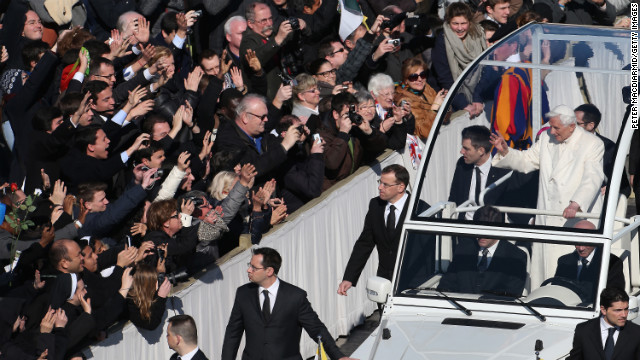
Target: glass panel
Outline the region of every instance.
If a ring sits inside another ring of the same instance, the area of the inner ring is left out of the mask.
[[[453,298],[484,301],[516,302],[516,298],[533,305],[561,308],[585,308],[592,309],[595,302],[601,268],[602,245],[574,242],[554,243],[532,239],[513,241],[506,239],[491,239],[413,231],[409,231],[405,244],[395,296],[428,296],[441,297],[440,291]],[[614,275],[610,282],[624,286],[624,276],[621,272]],[[487,248],[487,257],[483,259],[483,248]]]
[[[614,176],[611,172],[616,156],[618,138],[623,125],[626,105],[621,94],[630,83],[630,72],[622,69],[630,62],[629,32],[623,30],[534,24],[526,26],[493,46],[469,70],[449,93],[446,118],[433,131],[435,135],[425,156],[422,180],[417,189],[421,200],[434,208],[426,213],[414,206],[413,219],[424,219],[433,214],[440,214],[443,222],[473,222],[473,213],[480,204],[555,212],[544,215],[520,214],[518,210],[505,210],[509,215],[506,220],[518,226],[574,227],[580,219],[567,220],[561,216],[572,201],[579,206],[579,211],[590,213],[590,220],[596,227],[594,231],[601,232],[604,196],[599,190]],[[598,165],[600,153],[594,137],[579,129],[586,136],[572,136],[573,130],[559,134],[549,127],[547,114],[563,105],[570,116],[578,106],[583,106],[578,124],[583,124],[582,114],[601,114],[601,121],[596,130],[594,125],[584,127],[589,131],[609,139],[603,159],[604,168]],[[486,140],[486,130],[480,137],[481,141],[474,140],[474,135],[483,130],[465,130],[473,126],[481,126],[493,133],[501,133],[510,148],[518,150],[536,149],[512,162],[493,162],[496,152]],[[482,192],[484,188],[508,174],[510,170],[516,170],[501,184]],[[476,166],[480,167],[481,179],[479,197],[475,189]],[[441,211],[435,208],[447,202],[455,202],[455,208]],[[621,193],[628,195],[624,176]],[[543,137],[537,149],[534,145],[539,137]],[[468,132],[463,141],[463,129]],[[484,160],[485,154],[493,156]]]

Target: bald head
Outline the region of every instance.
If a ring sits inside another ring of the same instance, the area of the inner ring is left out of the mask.
[[[581,220],[574,225],[574,228],[579,229],[594,230],[596,229],[595,225],[591,222],[587,220]]]

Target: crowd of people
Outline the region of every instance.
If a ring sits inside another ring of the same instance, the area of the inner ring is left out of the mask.
[[[628,27],[629,1],[494,0],[462,2],[402,1],[395,4],[379,0],[359,1],[364,22],[349,23],[337,12],[338,0],[264,0],[182,2],[95,0],[55,2],[0,0],[2,127],[0,175],[6,217],[0,226],[0,258],[6,266],[0,278],[2,312],[0,359],[79,358],[81,348],[104,337],[108,326],[126,318],[142,329],[156,329],[161,323],[172,284],[182,281],[238,246],[241,236],[259,244],[262,235],[302,206],[380,155],[385,149],[410,150],[419,164],[420,143],[428,137],[447,92],[471,61],[501,36],[529,20]],[[459,92],[448,111],[464,110],[472,117],[484,111],[475,89]],[[343,295],[360,274],[358,269],[340,289]]]

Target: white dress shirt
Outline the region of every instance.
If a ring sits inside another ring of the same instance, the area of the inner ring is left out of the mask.
[[[606,341],[608,337],[608,329],[612,327],[613,327],[605,321],[603,316],[600,316],[600,321],[601,337],[603,346],[603,350],[606,343]],[[613,338],[614,342],[614,346],[617,342],[617,340],[620,332],[618,328],[614,333]]]
[[[488,248],[487,248],[489,252],[487,254],[487,268],[489,267],[490,263],[499,243],[499,240],[495,242],[495,244]],[[478,264],[479,264],[482,258],[483,254],[483,249],[485,248],[480,248],[478,254]]]
[[[191,360],[199,350],[199,348],[197,345],[196,348],[190,352],[184,355],[180,356],[179,355],[179,359],[184,360]]]
[[[263,291],[266,290],[269,292],[270,306],[270,314],[271,312],[272,314],[275,303],[277,294],[279,287],[279,280],[277,277],[276,280],[269,288],[265,288],[261,286],[260,286],[258,290],[259,292],[259,302],[261,310],[264,302],[264,296]]]
[[[408,198],[408,194],[405,192],[401,198],[397,201],[395,203],[387,202],[387,204],[385,208],[384,216],[385,226],[390,210],[390,205],[394,205],[396,209],[395,210],[395,223],[394,228],[397,227],[398,221],[399,223],[401,213]]]
[[[491,157],[480,166],[474,166],[470,183],[469,194],[469,199],[475,199],[476,179],[476,167],[480,168],[481,178],[481,191],[485,189],[487,184],[488,174],[491,168],[491,162],[492,160]],[[473,220],[473,216],[475,212],[466,212],[465,217],[468,220]]]

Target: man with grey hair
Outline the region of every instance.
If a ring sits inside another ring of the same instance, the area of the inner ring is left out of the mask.
[[[542,134],[537,142],[528,149],[523,151],[509,148],[503,136],[499,133],[491,134],[491,141],[497,152],[492,162],[493,166],[511,169],[526,173],[540,169],[537,209],[562,212],[562,217],[537,215],[535,225],[562,226],[572,226],[566,219],[572,219],[581,211],[599,214],[601,209],[599,199],[600,187],[604,178],[603,165],[604,144],[594,135],[577,126],[573,109],[565,105],[560,105],[547,114],[550,129]]]
[[[266,100],[263,96],[255,94],[248,94],[241,100],[236,109],[235,121],[231,122],[226,121],[220,124],[213,152],[226,151],[234,155],[235,164],[230,164],[231,168],[238,163],[242,165],[249,163],[254,165],[257,173],[256,185],[261,184],[274,177],[273,171],[287,160],[287,153],[296,143],[300,137],[300,133],[296,126],[290,127],[282,142],[271,136],[267,136],[265,129],[268,119],[268,111]]]
[[[242,39],[242,34],[246,31],[247,27],[247,22],[244,17],[240,16],[233,16],[227,20],[224,26],[225,37],[228,42],[227,51],[228,54],[233,56],[238,62],[241,58],[240,53],[240,46]]]

